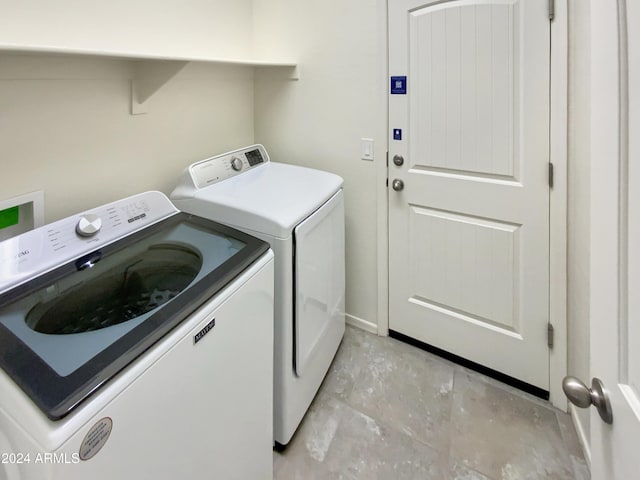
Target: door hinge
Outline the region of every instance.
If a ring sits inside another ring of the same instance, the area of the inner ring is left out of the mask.
[[[387,168],[389,164],[388,159],[389,161],[389,153],[387,150],[386,155],[386,164]]]
[[[548,322],[547,329],[547,340],[548,346],[551,350],[552,349],[554,345],[554,328],[552,324]]]
[[[389,181],[388,183],[388,178],[386,178],[386,186],[388,189]]]
[[[548,17],[550,21],[553,21],[554,20],[555,12],[555,0],[548,0]]]
[[[552,163],[548,163],[548,180],[549,188],[553,188],[554,184],[554,167]]]

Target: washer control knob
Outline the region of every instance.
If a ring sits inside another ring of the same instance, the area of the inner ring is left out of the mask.
[[[243,166],[242,161],[237,157],[233,157],[231,160],[231,165],[234,171],[238,171],[242,170]]]
[[[100,230],[102,226],[102,222],[101,218],[97,215],[93,214],[82,215],[76,226],[76,233],[83,237],[90,237],[96,234]]]

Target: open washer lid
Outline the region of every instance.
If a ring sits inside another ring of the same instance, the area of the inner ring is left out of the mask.
[[[327,172],[293,165],[271,162],[262,145],[254,145],[192,164],[184,173],[171,198],[180,209],[236,227],[280,238],[287,238],[292,234],[293,228],[327,201],[342,187],[343,181],[340,176]],[[257,151],[261,160],[254,164],[251,159],[256,156]],[[240,169],[236,171],[232,166],[235,158]]]

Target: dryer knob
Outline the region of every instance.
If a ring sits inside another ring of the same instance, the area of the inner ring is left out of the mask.
[[[235,157],[234,156],[231,160],[231,165],[234,171],[238,171],[242,170],[243,166],[242,162],[239,158]]]
[[[97,215],[93,214],[82,215],[76,226],[76,233],[83,237],[90,237],[96,234],[100,230],[102,226],[102,222],[101,218]]]

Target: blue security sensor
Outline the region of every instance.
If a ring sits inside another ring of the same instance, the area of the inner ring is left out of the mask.
[[[393,131],[393,139],[396,140],[402,140],[402,130],[397,128],[394,128]]]
[[[391,90],[391,94],[407,94],[407,76],[391,76],[390,78]]]

